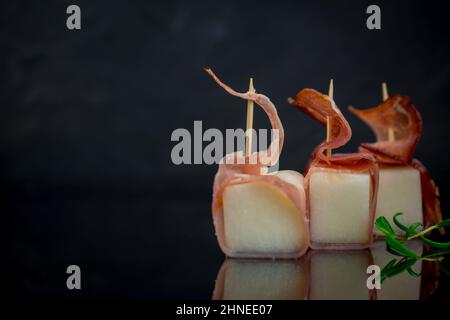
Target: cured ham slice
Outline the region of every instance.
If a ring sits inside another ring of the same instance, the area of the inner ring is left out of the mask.
[[[296,258],[301,256],[308,250],[309,240],[308,221],[306,217],[304,180],[301,174],[291,171],[281,171],[273,173],[268,173],[268,166],[276,164],[284,142],[284,131],[275,107],[265,95],[250,92],[244,93],[238,93],[220,81],[210,68],[206,70],[216,82],[230,94],[245,100],[251,100],[262,108],[268,116],[274,133],[270,146],[266,149],[246,157],[240,152],[226,155],[219,165],[219,169],[214,180],[212,211],[214,224],[219,244],[223,252],[229,257],[263,258]]]
[[[408,97],[395,94],[379,105],[373,108],[362,110],[349,107],[351,111],[367,124],[375,133],[377,141],[373,143],[362,143],[359,151],[372,153],[376,158],[380,168],[380,178],[376,217],[383,215],[390,220],[395,213],[403,212],[402,221],[407,225],[419,221],[424,223],[426,227],[436,223],[442,220],[439,198],[439,191],[427,170],[418,160],[413,159],[413,154],[421,135],[422,127],[422,121],[421,116]],[[396,231],[401,232],[397,227]],[[374,231],[379,234],[379,230]]]
[[[377,158],[385,163],[401,164],[406,163],[410,163],[417,144],[420,138],[422,129],[422,120],[419,114],[408,97],[398,95],[394,95],[376,107],[364,110],[359,110],[349,106],[349,110],[355,114],[369,126],[375,133],[377,140],[375,143],[362,143],[361,148],[374,154]],[[389,140],[389,131],[392,130],[395,140]]]
[[[248,260],[226,259],[219,271],[213,295],[213,300],[303,300],[307,298],[309,288],[307,267],[304,258],[297,260],[285,260],[279,261],[257,260]]]
[[[331,98],[312,89],[304,89],[299,92],[295,99],[289,98],[288,102],[325,126],[327,121],[327,117],[331,117],[331,130],[330,139],[323,141],[315,150],[307,167],[306,173],[307,215],[310,219],[311,249],[359,249],[368,247],[372,241],[373,218],[375,213],[378,178],[378,168],[374,156],[369,153],[345,154],[334,154],[328,157],[323,153],[327,149],[335,149],[346,144],[351,139],[351,128],[334,102]]]

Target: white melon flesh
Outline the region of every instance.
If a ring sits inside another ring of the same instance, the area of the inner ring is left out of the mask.
[[[311,253],[310,264],[310,300],[366,300],[370,298],[369,291],[367,287],[367,280],[368,276],[366,272],[367,268],[370,264],[370,255],[369,251],[348,251],[344,252],[330,251],[315,251]]]
[[[415,277],[405,271],[385,280],[381,285],[381,289],[377,290],[377,298],[380,300],[417,300],[420,298],[421,284],[421,276]],[[382,269],[393,259],[399,260],[399,257],[392,254],[386,251],[386,245],[384,241],[376,241],[371,248],[372,254],[374,259],[374,263]],[[423,249],[423,242],[419,239],[407,242],[407,246],[418,255],[422,255]],[[420,274],[422,270],[422,261],[419,260],[412,266],[412,270]]]
[[[242,184],[227,186],[223,193],[223,206],[225,243],[230,252],[238,254],[264,255],[293,254],[302,250],[307,244],[306,228],[304,218],[304,213],[300,211],[282,190],[266,182],[250,182]],[[285,181],[290,179],[297,184],[299,192],[303,192],[303,178],[299,173],[288,171],[276,173]]]
[[[371,233],[369,229],[370,217],[370,203],[371,183],[369,174],[362,174],[344,173],[329,171],[317,171],[310,174],[310,219],[311,243],[318,245],[336,244],[351,245],[366,244],[370,241]]]
[[[229,262],[224,272],[223,289],[223,299],[228,300],[294,300],[305,299],[308,291],[306,270],[303,264],[303,260],[297,261],[274,261],[234,260]]]
[[[384,167],[380,169],[378,193],[377,204],[376,217],[385,216],[391,223],[393,215],[399,212],[404,214],[398,218],[402,223],[408,226],[416,222],[423,222],[422,199],[420,174],[417,169],[409,167]],[[382,234],[377,229],[375,234]],[[401,231],[395,226],[396,232]]]

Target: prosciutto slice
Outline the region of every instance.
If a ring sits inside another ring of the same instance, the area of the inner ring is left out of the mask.
[[[268,97],[261,94],[249,92],[243,93],[237,92],[225,84],[215,75],[211,69],[208,68],[204,70],[214,79],[217,84],[230,94],[245,100],[251,100],[263,109],[267,115],[274,132],[270,146],[267,149],[256,152],[249,156],[245,156],[242,152],[236,152],[226,155],[220,162],[218,171],[214,179],[212,209],[213,220],[219,245],[224,253],[228,256],[233,257],[260,258],[294,258],[302,256],[308,249],[309,241],[309,237],[307,225],[308,221],[305,215],[305,196],[303,188],[288,182],[275,174],[268,174],[268,166],[276,164],[283,146],[284,140],[284,130],[275,107]],[[299,251],[291,253],[278,253],[274,252],[269,254],[259,253],[236,253],[229,249],[225,240],[224,228],[223,205],[223,197],[224,189],[229,186],[248,183],[250,182],[263,182],[272,185],[280,190],[294,203],[305,222],[306,227],[305,236],[308,242]]]
[[[382,163],[393,163],[397,164],[410,163],[417,144],[420,138],[422,129],[422,120],[420,115],[412,104],[410,98],[397,95],[391,97],[376,107],[364,110],[359,110],[353,107],[349,107],[349,110],[355,114],[369,126],[375,133],[377,140],[375,143],[361,143],[361,149],[366,150],[374,154]],[[389,128],[392,130],[395,137],[395,141],[389,141]]]
[[[338,154],[334,153],[329,157],[324,154],[325,149],[336,149],[346,144],[351,138],[352,134],[350,126],[334,102],[330,97],[312,89],[303,89],[296,95],[295,99],[288,98],[288,103],[298,108],[324,126],[326,126],[327,121],[327,117],[331,117],[331,133],[329,141],[325,140],[319,144],[313,152],[305,171],[306,177],[307,209],[307,215],[311,220],[311,201],[310,182],[312,173],[319,171],[332,171],[342,173],[368,173],[370,176],[371,189],[370,193],[369,218],[369,222],[367,226],[367,231],[371,232],[373,225],[373,219],[375,214],[377,189],[378,183],[378,167],[374,157],[371,153],[364,152],[349,154]],[[368,243],[364,243],[352,245],[328,244],[314,244],[313,239],[311,242],[311,248],[350,249],[366,248],[371,244],[372,238]]]
[[[439,197],[439,190],[425,166],[420,161],[413,159],[413,155],[422,132],[422,118],[409,97],[398,95],[394,95],[379,105],[370,109],[360,110],[350,106],[348,109],[362,120],[374,131],[377,141],[374,143],[362,143],[360,147],[360,151],[372,153],[376,158],[379,164],[384,165],[410,166],[415,168],[420,172],[423,203],[424,221],[426,227],[436,223],[442,220]],[[388,135],[388,130],[392,130],[395,139],[389,142]],[[442,234],[444,229],[440,229]]]

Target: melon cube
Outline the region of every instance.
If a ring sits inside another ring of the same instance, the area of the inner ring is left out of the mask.
[[[385,166],[380,168],[377,202],[376,217],[384,216],[391,222],[394,215],[400,211],[404,214],[398,218],[401,223],[408,226],[416,222],[423,222],[422,198],[420,174],[417,169],[410,167]],[[397,233],[401,233],[401,230],[391,223]],[[377,235],[383,234],[375,229]]]
[[[224,190],[223,197],[224,232],[225,242],[230,252],[234,253],[238,256],[247,254],[277,257],[278,254],[288,255],[304,250],[308,243],[306,222],[304,217],[305,213],[300,211],[289,197],[279,188],[268,183],[255,181],[241,184],[227,186]],[[299,192],[304,192],[303,185],[303,176],[296,172],[290,171],[276,173],[283,180],[297,184]]]
[[[371,180],[369,173],[346,173],[329,170],[317,170],[310,173],[309,183],[310,219],[311,243],[313,248],[317,248],[337,245],[350,246],[358,246],[370,243],[372,235],[371,226],[373,222],[370,216]]]

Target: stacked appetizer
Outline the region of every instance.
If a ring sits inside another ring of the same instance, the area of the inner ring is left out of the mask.
[[[268,173],[268,167],[277,163],[284,141],[284,130],[274,105],[266,96],[256,93],[252,88],[246,93],[237,92],[225,84],[209,69],[205,69],[218,85],[234,96],[258,105],[265,111],[275,132],[270,146],[265,150],[252,153],[235,152],[224,156],[214,180],[212,210],[215,229],[219,244],[223,252],[229,257],[262,258],[297,258],[303,255],[309,247],[313,249],[362,249],[370,246],[373,239],[373,224],[376,216],[384,215],[389,217],[398,212],[404,212],[405,225],[424,220],[425,226],[442,221],[437,188],[424,166],[417,160],[413,160],[412,156],[421,132],[421,117],[408,98],[398,95],[388,98],[378,107],[366,110],[349,109],[372,127],[379,141],[371,144],[363,143],[358,153],[346,154],[336,154],[331,151],[344,145],[351,139],[352,134],[350,126],[333,100],[331,82],[329,96],[310,89],[302,89],[294,99],[289,98],[288,102],[327,127],[327,137],[313,152],[304,176],[298,172],[286,170]],[[424,210],[422,215],[422,200]]]
[[[417,222],[423,222],[427,227],[442,220],[439,199],[439,192],[429,173],[422,163],[412,157],[420,137],[422,129],[422,123],[421,116],[408,97],[397,95],[388,97],[386,92],[384,102],[374,108],[363,110],[359,110],[349,106],[349,110],[371,127],[375,134],[377,139],[376,143],[363,143],[360,147],[360,152],[369,152],[374,155],[377,160],[380,170],[376,217],[383,215],[391,220],[393,215],[399,212],[403,212],[402,221],[407,225]],[[397,232],[401,231],[397,228]]]
[[[289,98],[288,102],[295,106],[320,123],[327,126],[327,139],[320,144],[314,151],[306,172],[307,215],[310,219],[311,241],[311,249],[358,249],[367,248],[372,242],[372,233],[375,209],[378,178],[378,167],[374,158],[371,154],[364,152],[353,154],[331,154],[331,150],[345,145],[351,138],[351,128],[331,97],[320,93],[312,89],[304,89],[299,92],[295,99]]]
[[[244,155],[240,152],[229,154],[222,160],[214,181],[212,210],[215,229],[220,247],[227,256],[234,257],[259,258],[296,258],[301,256],[307,251],[309,244],[309,234],[305,208],[306,200],[304,186],[304,178],[300,173],[293,171],[280,171],[273,173],[268,173],[267,164],[272,165],[277,163],[284,141],[284,130],[275,108],[270,99],[263,95],[251,92],[239,93],[220,81],[210,68],[206,70],[216,82],[230,94],[239,98],[252,101],[261,107],[269,118],[275,136],[267,150],[256,152],[250,155]],[[263,166],[261,159],[266,159]]]

